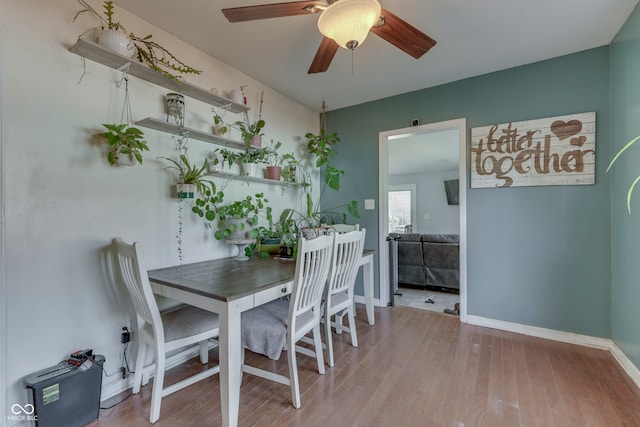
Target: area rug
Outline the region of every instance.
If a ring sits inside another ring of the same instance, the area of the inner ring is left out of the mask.
[[[459,294],[448,292],[442,292],[430,290],[426,290],[411,288],[399,287],[398,292],[403,295],[394,295],[394,302],[396,306],[404,306],[443,313],[445,309],[454,310],[455,304],[460,302],[460,298]],[[433,301],[432,304],[429,300]]]

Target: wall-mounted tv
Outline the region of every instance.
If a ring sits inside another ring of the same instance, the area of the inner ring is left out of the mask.
[[[459,205],[459,179],[452,180],[448,180],[444,181],[444,185],[447,199],[448,205]]]

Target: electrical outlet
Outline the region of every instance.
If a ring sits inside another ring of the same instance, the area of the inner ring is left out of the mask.
[[[120,368],[121,373],[121,377],[122,379],[126,379],[127,375],[127,370],[124,366]]]
[[[126,343],[130,342],[131,336],[131,335],[127,327],[122,327],[121,339],[121,343],[125,344]]]

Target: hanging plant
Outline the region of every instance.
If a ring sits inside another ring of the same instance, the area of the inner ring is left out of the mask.
[[[118,163],[121,155],[127,156],[132,155],[138,163],[142,164],[142,151],[149,150],[146,142],[143,138],[143,132],[138,128],[129,126],[126,122],[122,124],[102,124],[109,131],[98,134],[107,139],[111,148],[107,157],[110,165],[114,165]]]
[[[128,78],[125,74],[124,80],[125,84],[125,94],[123,107],[120,124],[101,124],[108,130],[97,135],[103,137],[108,141],[110,148],[107,158],[110,165],[115,165],[122,161],[121,156],[134,157],[137,162],[141,164],[143,160],[142,155],[142,151],[149,151],[147,143],[141,130],[133,126],[133,122],[128,89]]]

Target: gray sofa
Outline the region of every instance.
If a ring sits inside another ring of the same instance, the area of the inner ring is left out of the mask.
[[[396,239],[398,244],[398,283],[404,284],[441,287],[459,290],[459,235],[455,234],[403,234],[391,233],[390,237]]]

